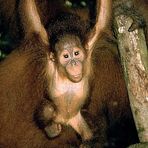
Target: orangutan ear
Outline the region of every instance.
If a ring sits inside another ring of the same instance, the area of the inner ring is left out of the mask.
[[[50,52],[49,59],[53,62],[55,62],[55,56],[53,52]]]

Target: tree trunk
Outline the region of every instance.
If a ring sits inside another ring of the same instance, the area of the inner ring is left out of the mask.
[[[148,56],[146,43],[144,34],[142,29],[137,29],[132,32],[129,32],[128,30],[132,23],[133,22],[131,18],[127,16],[123,15],[119,15],[114,18],[114,26],[118,42],[118,46],[121,58],[121,62],[123,66],[124,69],[125,79],[128,91],[130,103],[134,119],[138,133],[139,139],[141,143],[147,143],[148,141]],[[147,144],[139,144],[135,146],[132,147],[146,147]],[[119,11],[115,9],[114,11]]]

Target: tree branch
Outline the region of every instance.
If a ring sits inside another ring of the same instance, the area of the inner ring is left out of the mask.
[[[118,42],[119,51],[121,56],[121,61],[124,69],[125,79],[127,86],[130,102],[131,107],[133,114],[140,141],[141,142],[148,142],[148,56],[146,43],[144,34],[142,29],[137,29],[132,32],[128,31],[133,21],[130,17],[123,15],[119,15],[114,18],[114,26]],[[119,11],[115,9],[114,11]]]

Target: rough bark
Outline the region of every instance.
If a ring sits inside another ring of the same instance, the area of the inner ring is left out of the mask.
[[[139,139],[141,143],[148,142],[148,56],[146,43],[144,34],[142,29],[137,29],[132,32],[129,32],[128,30],[132,23],[132,19],[130,17],[123,15],[119,15],[114,18],[114,26],[118,42],[118,46],[121,57],[121,61],[124,69],[125,79],[126,82],[129,95],[130,103],[133,114],[133,115],[138,133]],[[143,145],[142,143],[141,148]],[[137,146],[140,147],[140,145]]]

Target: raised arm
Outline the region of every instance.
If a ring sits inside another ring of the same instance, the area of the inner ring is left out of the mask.
[[[45,44],[48,44],[48,40],[46,31],[43,25],[42,25],[40,17],[35,3],[35,0],[20,0],[19,9],[19,13],[20,17],[23,27],[23,29],[25,33],[25,37],[28,36],[33,33],[38,33]]]
[[[97,41],[97,40],[101,35],[101,34],[105,28],[106,28],[110,21],[112,12],[112,0],[97,0],[97,6],[96,10],[97,8],[96,22],[94,28],[90,31],[87,44],[86,43],[86,48],[91,51],[92,51],[96,41]]]

